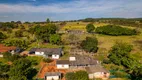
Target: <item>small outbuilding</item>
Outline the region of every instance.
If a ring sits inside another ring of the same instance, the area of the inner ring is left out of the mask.
[[[63,52],[61,48],[34,48],[30,50],[29,54],[33,54],[32,53],[38,56],[42,56],[47,58],[58,59],[63,55]]]
[[[96,65],[96,66],[87,67],[85,68],[88,73],[89,78],[92,79],[98,78],[105,79],[109,78],[110,74],[109,71],[104,68],[100,65]]]
[[[59,72],[47,72],[45,75],[45,79],[43,80],[61,80],[61,73]]]

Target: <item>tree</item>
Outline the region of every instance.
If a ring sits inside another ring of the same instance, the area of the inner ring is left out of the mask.
[[[130,74],[132,78],[132,80],[142,80],[142,66],[140,67],[135,68],[131,74]]]
[[[47,23],[50,23],[50,19],[48,17],[46,20]]]
[[[96,37],[86,37],[86,40],[83,40],[81,44],[80,43],[81,48],[88,52],[97,52],[98,49],[97,44],[98,46],[98,41]]]
[[[6,37],[1,31],[0,34],[0,41],[6,38]]]
[[[77,80],[89,80],[88,75],[89,74],[85,71],[78,71],[75,73],[76,79]]]
[[[93,32],[95,28],[93,24],[88,24],[86,27],[88,33],[89,33]]]
[[[68,72],[68,74],[67,72],[65,76],[66,80],[77,80],[76,77],[75,73],[73,72]]]
[[[50,40],[49,38],[50,43],[55,44],[60,44],[61,40],[61,39],[60,35],[56,34],[52,34],[51,36],[50,34]]]
[[[20,58],[21,58],[21,56],[17,54],[13,54],[13,56],[10,52],[7,52],[3,53],[3,56],[6,60],[14,62],[12,61],[14,61]]]
[[[49,24],[45,26],[39,26],[39,25],[34,28],[33,30],[35,31],[35,36],[36,34],[37,39],[40,39],[44,41],[44,42],[48,42],[49,40],[49,38],[51,34],[55,34],[57,29],[56,25],[52,24]]]
[[[8,80],[9,76],[8,78],[8,73],[10,69],[10,66],[1,62],[0,63],[0,80]]]
[[[23,31],[21,30],[19,30],[15,32],[15,36],[18,37],[23,37]]]
[[[110,53],[108,57],[110,60],[112,62],[117,65],[122,65],[127,68],[132,70],[133,69],[135,68],[137,64],[139,64],[137,60],[132,56],[130,54],[131,51],[133,46],[126,43],[123,43],[117,42],[112,48],[109,52]]]
[[[29,43],[29,41],[22,39],[18,39],[14,38],[12,39],[8,39],[3,41],[3,43],[7,46],[14,46],[19,47],[25,49],[28,47]]]
[[[32,66],[30,60],[26,59],[26,58],[22,58],[15,61],[14,61],[12,65],[14,65],[10,68],[10,71],[9,71],[9,80],[15,80],[16,79],[16,80],[27,80],[27,79],[31,79],[31,77],[29,77],[30,75],[34,75],[30,73],[33,73],[32,71],[33,71],[33,68],[31,67]],[[34,74],[36,74],[34,73]]]
[[[66,80],[89,80],[88,75],[89,74],[85,71],[79,71],[75,72],[68,72],[65,76]]]
[[[7,52],[3,53],[4,60],[5,59],[7,60],[10,61],[12,54],[10,52]]]

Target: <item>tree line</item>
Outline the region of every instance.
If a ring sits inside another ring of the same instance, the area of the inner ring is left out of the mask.
[[[124,28],[120,26],[110,25],[105,25],[107,26],[97,27],[95,31],[95,32],[101,34],[110,35],[114,36],[127,35],[136,35],[137,33],[135,29]]]

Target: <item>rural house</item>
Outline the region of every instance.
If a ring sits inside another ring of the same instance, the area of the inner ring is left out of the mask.
[[[2,44],[0,44],[0,57],[3,57],[3,54],[2,53],[6,52],[10,52],[12,54],[19,53],[23,50],[20,48],[18,48],[14,46],[10,46],[8,47]]]
[[[69,69],[69,64],[70,64],[69,60],[57,60],[56,65],[57,69]]]
[[[69,56],[70,66],[72,68],[83,67],[94,66],[98,64],[100,64],[98,60],[94,60],[94,59],[88,56],[78,55],[74,55],[70,57]]]
[[[109,71],[104,68],[100,65],[95,65],[97,66],[85,67],[85,68],[88,73],[89,78],[92,79],[98,78],[105,79],[109,78],[110,74]]]
[[[47,72],[45,75],[45,79],[43,80],[61,80],[61,73],[59,72]]]
[[[46,58],[59,59],[61,55],[62,57],[63,53],[63,52],[61,48],[35,48],[31,49],[29,53],[31,54],[34,53],[36,55],[46,57]]]

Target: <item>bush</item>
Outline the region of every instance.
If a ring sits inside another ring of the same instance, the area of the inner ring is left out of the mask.
[[[65,75],[66,80],[89,80],[88,73],[85,71],[78,71],[76,72],[70,72]]]
[[[88,24],[86,27],[88,33],[89,33],[93,32],[95,28],[93,24]]]
[[[15,37],[23,37],[23,31],[21,30],[19,30],[15,32]]]
[[[49,41],[51,42],[49,43],[56,44],[60,44],[61,40],[61,39],[60,35],[56,34],[51,34],[53,35],[50,35]]]
[[[125,35],[136,35],[136,33],[137,35],[136,30],[127,28],[124,28],[120,26],[110,25],[106,25],[108,26],[97,27],[95,32],[101,34],[110,35],[114,36]]]
[[[7,52],[3,53],[4,60],[5,59],[9,61],[13,61],[12,62],[20,58],[21,58],[21,56],[16,54],[12,55],[10,52]]]
[[[49,63],[53,61],[52,59],[48,58],[44,58],[43,61]]]
[[[4,35],[1,31],[0,33],[0,40],[3,39],[7,38],[6,37],[6,35]]]
[[[29,41],[22,39],[18,39],[14,38],[16,39],[8,39],[3,41],[4,45],[9,46],[14,46],[19,47],[25,49],[28,47],[29,43]]]
[[[70,72],[66,73],[65,77],[66,79],[67,80],[76,80],[76,77],[74,72]]]
[[[110,64],[112,62],[108,59],[104,59],[103,62],[105,64]]]
[[[119,78],[123,78],[127,76],[127,73],[125,72],[120,71],[116,71],[115,73],[114,71],[114,75]]]

